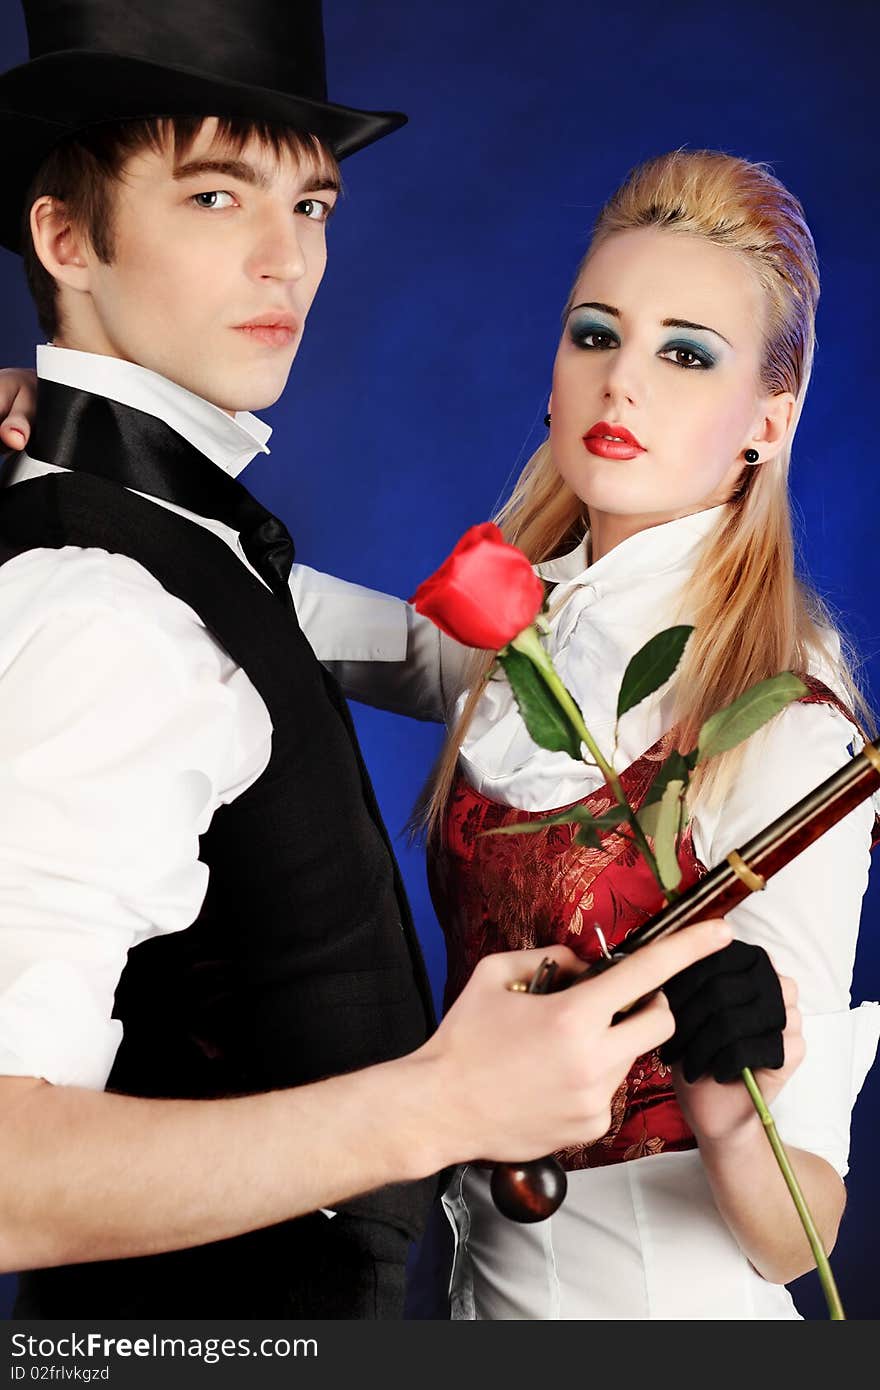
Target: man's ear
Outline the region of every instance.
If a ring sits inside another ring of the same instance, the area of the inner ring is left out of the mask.
[[[762,463],[770,460],[776,456],[790,439],[795,419],[796,405],[796,398],[790,391],[764,397],[761,401],[750,437],[745,441],[744,448],[752,447],[758,451]]]
[[[44,194],[34,202],[30,212],[30,228],[36,254],[47,271],[59,283],[81,291],[89,289],[89,267],[86,238],[75,228],[67,214],[65,202]]]

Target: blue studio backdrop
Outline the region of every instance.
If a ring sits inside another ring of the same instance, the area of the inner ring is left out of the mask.
[[[815,373],[796,441],[792,484],[805,559],[814,581],[857,641],[876,709],[880,696],[880,621],[876,609],[876,532],[880,486],[875,447],[878,177],[873,99],[880,10],[869,0],[840,0],[833,7],[760,0],[706,6],[698,0],[659,7],[651,0],[615,5],[567,0],[536,6],[520,0],[325,0],[330,92],[340,102],[409,112],[409,126],[342,165],[348,193],[329,231],[330,264],[286,392],[263,416],[274,426],[270,457],[258,456],[244,478],[256,495],[289,522],[302,562],[399,595],[409,595],[469,525],[488,518],[540,438],[561,309],[596,211],[634,163],[667,149],[711,147],[766,162],[802,200],[818,246],[823,279]],[[855,1109],[848,1205],[833,1263],[850,1317],[878,1317],[880,1233],[872,1176],[880,1122],[880,1068],[876,1066]],[[356,706],[357,724],[388,825],[401,833],[415,794],[441,743],[440,729]],[[40,333],[18,258],[0,250],[0,365],[32,365]],[[427,894],[422,855],[399,834],[398,848],[438,1000],[445,968],[444,949]],[[875,863],[864,911],[853,998],[880,994],[880,865]],[[0,69],[26,59],[25,27],[18,0],[0,0]],[[810,1275],[794,1287],[800,1310],[809,1318],[825,1316],[818,1281]],[[11,1306],[13,1278],[0,1278],[0,1315]]]

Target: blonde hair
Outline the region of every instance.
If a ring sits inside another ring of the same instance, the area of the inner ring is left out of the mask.
[[[816,593],[797,576],[788,489],[791,443],[774,458],[754,468],[745,465],[716,531],[706,540],[688,588],[688,604],[695,629],[675,679],[674,716],[680,750],[694,747],[703,721],[755,682],[788,669],[805,673],[813,653],[827,654],[828,629],[841,639],[835,674],[851,705],[873,732],[873,717],[856,683],[854,649]],[[811,372],[815,342],[814,319],[820,289],[816,250],[800,203],[772,174],[768,167],[715,151],[676,150],[635,167],[601,210],[575,284],[592,254],[614,233],[645,226],[701,236],[740,255],[756,276],[764,295],[765,323],[759,386],[767,394],[793,393],[796,403],[792,433],[801,411]],[[495,519],[508,541],[520,547],[534,564],[572,549],[586,531],[586,508],[556,471],[548,440],[535,451]],[[468,669],[469,694],[414,813],[413,824],[437,834],[455,776],[458,754],[493,661],[493,654],[477,652]],[[731,786],[742,758],[742,745],[696,770],[689,797],[691,811],[697,796],[718,805]]]

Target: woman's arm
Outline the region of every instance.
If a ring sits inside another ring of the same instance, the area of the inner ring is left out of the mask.
[[[827,1249],[833,1247],[844,1205],[851,1107],[861,1079],[853,1069],[853,1034],[858,1015],[849,1013],[849,992],[862,897],[867,885],[872,804],[864,803],[727,916],[737,938],[765,947],[779,971],[797,981],[797,997],[790,989],[788,1006],[796,1036],[802,1008],[806,1050],[802,1066],[798,1064],[803,1043],[796,1041],[781,1070],[757,1074]],[[814,1266],[807,1242],[759,1121],[740,1083],[721,1085],[706,1077],[690,1087],[677,1075],[676,1086],[682,1107],[696,1135],[715,1201],[737,1241],[757,1270],[772,1282],[789,1282]],[[700,857],[710,868],[846,762],[854,728],[831,707],[798,705],[789,708],[748,746],[736,784],[719,813],[695,812],[693,841]]]
[[[739,1245],[759,1274],[772,1283],[787,1284],[816,1266],[802,1226],[759,1119],[741,1083],[727,1083],[745,1096],[751,1112],[736,1130],[711,1138],[704,1132],[699,1135],[700,1154],[715,1203]],[[846,1200],[844,1181],[824,1158],[787,1144],[787,1152],[827,1253],[834,1248]],[[687,1085],[677,1077],[676,1090],[682,1108],[688,1116]],[[766,1096],[768,1073],[758,1073],[758,1083]]]
[[[786,1284],[813,1267],[812,1253],[760,1121],[744,1086],[737,1079],[720,1084],[707,1075],[690,1085],[678,1066],[673,1072],[678,1101],[698,1141],[705,1172],[718,1209],[750,1262],[766,1280]],[[826,1160],[805,1150],[788,1146],[787,1152],[827,1251],[833,1249],[845,1203],[845,1189],[841,1178]],[[797,987],[793,980],[781,977],[782,997],[786,1012],[783,1065],[778,1068],[756,1068],[754,1075],[764,1097],[772,1109],[773,1101],[802,1062],[805,1050],[797,1001]],[[717,1019],[705,1019],[704,1028],[717,1028]],[[730,1009],[731,1017],[743,1010]]]

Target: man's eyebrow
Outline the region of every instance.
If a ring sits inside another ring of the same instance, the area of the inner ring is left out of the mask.
[[[682,319],[669,317],[661,320],[661,326],[668,327],[678,327],[713,333],[732,347],[729,341],[717,330],[705,325]],[[608,314],[613,317],[620,318],[620,311],[612,306],[598,302],[585,302],[573,306],[572,313],[575,309],[584,308],[592,308]]]
[[[176,182],[210,173],[233,178],[264,191],[270,189],[272,180],[266,173],[246,161],[238,159],[210,159],[204,158],[184,161],[174,167],[172,175]],[[339,193],[342,189],[338,176],[330,171],[318,169],[301,188],[304,193],[327,190]]]

